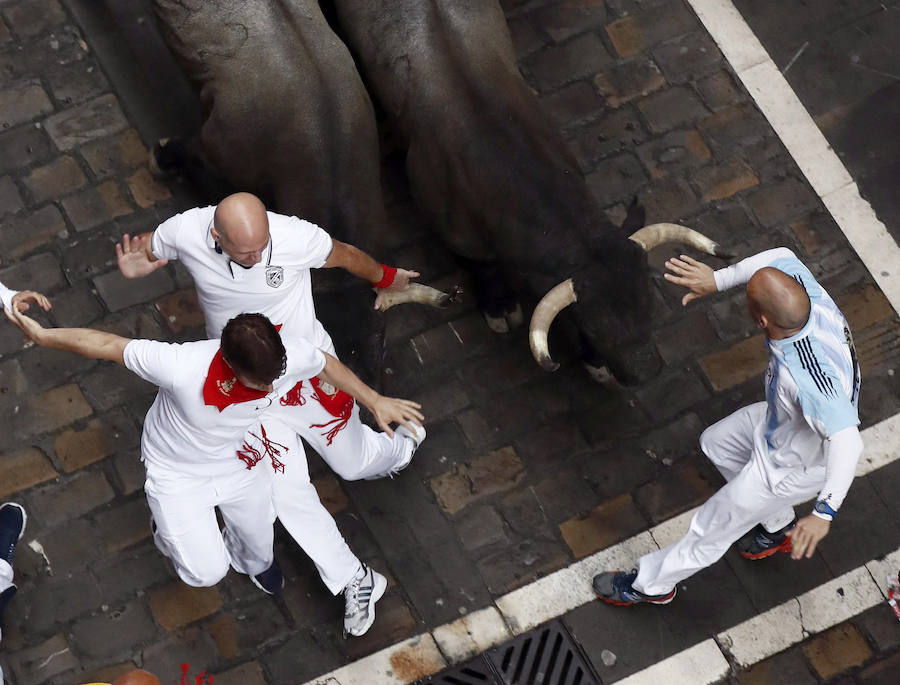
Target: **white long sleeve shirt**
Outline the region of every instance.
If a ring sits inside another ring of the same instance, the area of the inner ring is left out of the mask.
[[[755,449],[762,457],[771,483],[777,483],[792,470],[825,464],[827,477],[818,497],[836,512],[849,490],[863,446],[858,429],[859,420],[857,411],[860,380],[859,369],[848,324],[833,300],[817,282],[804,264],[788,248],[776,248],[758,254],[715,272],[716,287],[721,291],[747,282],[756,271],[765,267],[776,268],[798,281],[809,295],[811,306],[809,319],[801,331],[790,337],[779,340],[768,340],[769,360],[765,378],[767,413],[765,424],[756,428]]]
[[[19,291],[9,289],[0,282],[0,300],[2,300],[3,307],[7,310],[12,311],[12,305],[11,303],[12,299]]]

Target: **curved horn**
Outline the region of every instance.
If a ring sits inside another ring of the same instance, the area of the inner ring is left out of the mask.
[[[403,290],[380,293],[383,295],[379,310],[383,312],[393,306],[412,302],[425,304],[437,308],[443,308],[449,305],[460,294],[461,290],[458,286],[454,287],[452,293],[448,294],[434,288],[417,283],[412,283]]]
[[[529,327],[529,341],[532,353],[538,364],[546,371],[556,371],[560,365],[552,360],[549,352],[548,337],[549,329],[553,321],[560,311],[569,305],[577,301],[577,296],[574,290],[573,282],[571,278],[555,286],[546,293],[534,310]]]
[[[631,235],[629,239],[638,244],[647,252],[664,243],[677,242],[686,244],[708,254],[722,258],[726,258],[732,256],[723,252],[718,244],[699,232],[681,225],[669,223],[657,223],[642,228]]]

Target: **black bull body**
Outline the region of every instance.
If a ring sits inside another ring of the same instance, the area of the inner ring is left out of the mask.
[[[504,276],[539,297],[571,278],[570,296],[552,311],[573,302],[569,309],[590,367],[607,365],[620,382],[632,384],[656,375],[662,363],[650,342],[651,291],[646,253],[623,229],[613,226],[592,199],[582,175],[561,136],[520,75],[503,13],[495,0],[333,0],[342,33],[361,64],[367,83],[407,146],[407,170],[415,199],[446,244],[473,270],[479,290],[479,303],[494,328],[517,322],[517,305]],[[307,0],[153,0],[167,40],[200,92],[205,118],[201,137],[207,157],[235,186],[261,194],[278,211],[302,216],[325,226],[335,236],[378,255],[386,227],[379,180],[377,138],[372,107],[349,52],[327,24],[316,1]],[[543,348],[534,352],[544,367],[551,367],[544,330]]]

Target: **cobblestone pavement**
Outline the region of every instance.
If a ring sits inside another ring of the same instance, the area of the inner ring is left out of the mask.
[[[499,336],[489,331],[469,298],[445,312],[406,310],[389,312],[386,389],[424,403],[430,434],[410,468],[392,481],[342,483],[310,454],[314,482],[355,552],[391,577],[375,626],[366,637],[345,642],[340,635],[341,602],[327,595],[309,561],[282,533],[277,546],[289,582],[282,599],[264,598],[245,578],[232,574],[215,588],[196,590],[179,583],[150,540],[138,447],[141,421],[155,390],[118,367],[24,345],[12,326],[0,325],[0,422],[9,437],[0,456],[0,498],[21,501],[29,510],[29,527],[16,560],[20,591],[7,613],[0,660],[14,685],[65,684],[108,678],[137,663],[175,684],[183,662],[216,674],[216,685],[296,684],[489,604],[494,598],[703,502],[720,485],[720,477],[700,456],[695,444],[702,427],[760,396],[765,353],[738,292],[716,296],[685,310],[658,270],[667,254],[654,254],[655,340],[668,368],[657,380],[633,390],[611,392],[590,383],[562,338],[551,341],[564,366],[553,376],[540,371],[530,358],[525,331]],[[649,221],[678,221],[698,228],[743,256],[777,244],[793,247],[842,307],[855,332],[864,374],[861,413],[865,426],[900,412],[898,318],[683,0],[576,0],[557,2],[504,0],[523,72],[564,132],[599,202],[618,219],[635,193],[646,206]],[[51,0],[0,0],[0,279],[10,287],[42,289],[55,306],[44,320],[59,326],[96,326],[128,336],[180,340],[202,337],[202,324],[187,274],[175,264],[145,280],[125,283],[115,270],[113,244],[120,234],[141,232],[197,200],[189,187],[155,182],[146,168],[146,146],[158,134],[150,108],[166,83],[147,78],[146,89],[118,85],[124,64],[100,61],[104,39],[79,24],[84,2]],[[687,590],[668,610],[615,613],[587,604],[567,619],[587,652],[608,638],[634,652],[635,671],[900,545],[900,466],[893,465],[854,484],[840,522],[812,562],[748,567],[732,557],[686,582]],[[878,607],[740,675],[741,683],[820,682],[855,666],[868,664],[858,682],[887,683],[898,664],[896,629]],[[468,283],[446,251],[429,236],[408,195],[398,159],[385,160],[389,208],[398,228],[392,262],[417,266],[433,284]],[[115,14],[123,35],[152,31],[138,0],[123,1]]]

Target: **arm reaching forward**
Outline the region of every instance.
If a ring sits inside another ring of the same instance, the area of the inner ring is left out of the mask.
[[[46,329],[29,317],[17,310],[12,311],[6,310],[6,315],[9,320],[22,330],[27,338],[40,346],[72,352],[85,357],[111,361],[124,365],[124,348],[132,340],[110,333],[91,329],[73,328]]]
[[[420,404],[407,400],[382,396],[364,383],[347,367],[330,354],[325,353],[326,364],[319,376],[327,382],[352,396],[372,412],[380,428],[392,438],[394,434],[389,424],[397,423],[416,433],[416,423],[421,424],[424,420]]]
[[[122,242],[116,244],[117,264],[123,276],[130,279],[146,276],[168,263],[168,259],[158,259],[154,254],[151,247],[153,232],[149,232],[130,238],[128,234],[124,234]]]
[[[332,250],[322,268],[340,267],[361,278],[372,282],[379,291],[375,303],[375,309],[379,308],[383,299],[382,293],[401,291],[408,287],[410,280],[419,276],[419,272],[398,268],[389,267],[378,263],[366,253],[352,245],[347,244],[337,240],[333,240]]]

